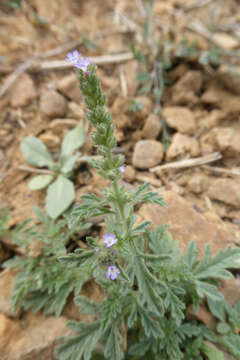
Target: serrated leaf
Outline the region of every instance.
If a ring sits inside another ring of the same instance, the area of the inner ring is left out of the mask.
[[[231,278],[232,274],[226,269],[235,268],[239,268],[240,266],[239,258],[240,258],[240,248],[232,248],[229,246],[224,250],[219,250],[217,254],[213,259],[211,256],[211,252],[210,247],[211,246],[207,245],[204,250],[204,256],[201,262],[194,268],[193,273],[196,279],[218,278],[227,279]]]
[[[225,302],[215,301],[209,298],[207,299],[208,305],[208,306],[211,312],[215,317],[224,322],[226,319],[226,313],[225,306]]]
[[[82,296],[77,296],[74,300],[75,304],[81,309],[79,309],[80,313],[90,315],[97,314],[99,310],[99,304],[96,302],[87,298],[88,297]]]
[[[55,219],[67,209],[71,204],[74,201],[75,195],[74,187],[72,182],[64,177],[63,175],[59,175],[55,182],[51,184],[48,188],[47,192],[46,207],[47,213],[51,218]]]
[[[84,143],[85,139],[85,130],[83,126],[83,122],[81,121],[77,126],[77,127],[67,133],[63,140],[61,150],[61,156],[70,155],[72,155],[74,151],[81,147]]]
[[[114,360],[121,360],[125,357],[124,356],[121,344],[122,344],[122,336],[120,330],[120,323],[119,321],[115,321],[112,325],[105,345],[104,356],[109,359]]]
[[[48,186],[54,178],[54,175],[47,174],[45,175],[39,175],[35,177],[32,179],[31,180],[28,185],[31,190],[40,190]]]
[[[56,357],[60,360],[90,360],[92,357],[92,352],[94,349],[102,334],[101,329],[101,323],[98,321],[91,323],[87,324],[81,323],[74,321],[69,321],[68,326],[74,331],[80,332],[79,335],[70,337],[62,340],[65,342],[56,348],[55,353]]]
[[[196,281],[197,288],[196,289],[198,294],[201,298],[206,297],[211,299],[215,301],[222,301],[224,298],[222,294],[218,291],[217,287],[206,282],[200,281]]]
[[[38,167],[42,167],[46,166],[51,168],[54,164],[51,155],[48,151],[44,143],[39,139],[35,137],[29,136],[30,137],[25,137],[21,143],[21,147],[20,145],[21,150],[24,160],[30,164]]]

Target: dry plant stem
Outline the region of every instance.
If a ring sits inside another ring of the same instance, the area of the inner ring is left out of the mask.
[[[119,63],[131,60],[133,59],[133,54],[129,52],[128,53],[124,53],[111,55],[105,55],[94,57],[89,57],[89,60],[97,65],[103,65],[108,64]],[[30,70],[34,71],[57,70],[68,69],[73,67],[73,65],[68,62],[64,60],[55,60],[53,61],[48,61],[40,63],[41,64],[37,64]]]
[[[222,158],[222,154],[218,152],[216,152],[202,157],[201,157],[184,160],[178,161],[155,167],[150,169],[150,172],[158,172],[165,169],[169,169],[191,167],[202,165],[212,162],[216,161]]]
[[[207,165],[203,165],[202,167],[207,170],[211,172],[225,175],[232,177],[236,176],[240,176],[240,168],[239,170],[235,170],[225,169],[218,167],[214,167]]]
[[[50,170],[38,169],[25,166],[19,166],[18,169],[24,171],[30,172],[31,173],[46,174],[55,175],[55,173],[54,172]]]

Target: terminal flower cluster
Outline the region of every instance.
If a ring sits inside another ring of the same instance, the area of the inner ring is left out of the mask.
[[[88,66],[91,63],[89,59],[85,57],[81,57],[78,51],[76,50],[72,51],[74,52],[68,52],[66,58],[66,60],[73,64],[73,66],[77,68],[82,70],[83,72],[87,74],[87,70]]]

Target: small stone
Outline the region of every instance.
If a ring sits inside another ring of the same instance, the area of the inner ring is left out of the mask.
[[[224,280],[219,281],[220,285],[219,289],[222,294],[223,294],[226,301],[231,307],[235,305],[236,302],[240,301],[240,283],[239,279],[233,278],[232,279]]]
[[[142,131],[143,137],[147,139],[157,139],[162,129],[162,126],[160,118],[156,115],[154,114],[150,114],[147,118]]]
[[[14,286],[15,277],[17,273],[16,270],[10,269],[4,269],[0,274],[0,313],[4,313],[6,315],[10,317],[14,317],[19,315],[19,312],[14,312],[11,307],[11,303],[10,301],[11,299]]]
[[[43,134],[39,136],[40,140],[42,140],[47,147],[48,148],[53,148],[57,147],[60,143],[61,142],[59,137],[58,136],[51,133],[47,133]]]
[[[134,167],[130,165],[127,165],[125,168],[125,172],[123,174],[124,179],[125,179],[129,182],[131,182],[135,180],[136,175],[135,172],[136,174]]]
[[[15,84],[11,87],[9,101],[10,99],[10,105],[13,107],[23,107],[30,104],[32,100],[36,98],[37,96],[35,85],[32,79],[28,74],[25,73],[20,76]]]
[[[57,92],[53,90],[45,90],[41,96],[40,103],[40,108],[43,113],[44,114],[51,118],[60,117],[64,116],[67,110],[67,102],[65,98],[60,94]]]
[[[163,158],[164,151],[164,147],[161,143],[154,140],[141,140],[136,143],[134,150],[132,161],[133,165],[138,168],[143,169],[147,169],[155,166],[160,164]]]
[[[231,156],[235,156],[240,154],[240,148],[239,135],[240,135],[238,131],[231,127],[227,127],[223,128],[216,128],[215,130],[216,142],[218,146],[220,151],[225,153],[225,155]]]
[[[0,346],[1,360],[9,360],[11,359],[7,357],[7,352],[5,351],[9,344],[13,344],[19,334],[20,330],[19,326],[13,321],[9,319],[5,314],[0,313]]]
[[[198,95],[202,87],[202,73],[199,71],[192,71],[190,70],[180,78],[180,80],[173,86],[172,91],[173,95],[172,98],[172,102],[177,105],[181,105],[194,104],[198,102]]]
[[[197,174],[190,178],[188,185],[189,190],[195,194],[199,194],[203,192],[207,189],[208,185],[208,180],[205,176],[200,174]]]
[[[81,101],[83,98],[79,87],[79,83],[77,78],[75,74],[71,74],[62,78],[58,83],[58,90],[64,95],[70,99],[76,102],[81,102]]]
[[[218,70],[218,77],[221,82],[223,85],[225,87],[230,91],[238,95],[240,95],[240,67],[238,66],[234,66],[233,70],[231,70],[225,65],[221,65]]]
[[[206,325],[206,326],[212,330],[215,330],[217,322],[213,315],[211,313],[206,306],[207,305],[202,304],[198,307],[198,311],[196,312],[194,312],[193,307],[191,304],[187,309],[187,318],[190,319],[196,319],[200,321]]]
[[[67,119],[63,118],[65,119],[55,119],[50,122],[48,128],[55,134],[61,134],[63,131],[64,130],[68,129],[72,129],[78,125],[79,123],[77,120],[73,119]]]
[[[188,153],[193,157],[199,156],[200,153],[200,149],[198,141],[195,138],[180,134],[181,133],[177,133],[173,135],[171,143],[166,152],[166,158],[169,162],[170,161],[177,158],[177,157],[181,157],[181,158],[187,153]]]
[[[218,33],[214,33],[212,36],[213,41],[223,48],[227,50],[232,50],[239,46],[239,42],[237,39],[230,35],[226,33],[220,32],[216,32]]]
[[[209,198],[213,200],[217,200],[229,205],[239,208],[240,206],[240,194],[239,190],[240,186],[240,181],[238,180],[229,179],[225,178],[227,179],[218,179],[214,180],[208,190],[208,194]]]
[[[137,102],[136,103],[142,104],[141,105],[141,109],[139,109],[135,114],[137,119],[145,121],[144,120],[150,115],[152,111],[152,105],[153,107],[151,100],[148,98],[150,97],[142,96],[141,97],[137,97],[133,99]]]
[[[189,109],[184,107],[177,106],[175,107],[168,107],[164,109],[163,110],[163,116],[170,127],[175,129],[181,133],[190,135],[194,133],[196,129],[196,124],[195,119],[193,114]]]
[[[69,102],[68,104],[69,112],[69,116],[74,119],[83,119],[84,117],[84,111],[81,106],[74,102]]]

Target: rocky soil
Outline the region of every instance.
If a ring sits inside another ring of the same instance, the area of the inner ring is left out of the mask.
[[[144,20],[140,1],[61,0],[32,0],[23,3],[22,10],[10,8],[7,3],[0,6],[0,206],[7,205],[11,214],[11,227],[32,216],[32,205],[44,207],[45,190],[35,192],[29,191],[28,182],[34,175],[22,158],[19,145],[25,136],[33,135],[39,137],[56,157],[58,153],[63,136],[82,119],[88,134],[81,156],[96,154],[91,142],[92,129],[85,120],[83,100],[73,70],[64,68],[54,61],[63,60],[68,50],[76,48],[85,55],[95,57],[98,64],[103,88],[108,97],[108,110],[112,113],[116,128],[115,133],[118,144],[116,151],[122,152],[126,157],[126,168],[123,181],[130,188],[146,181],[150,182],[152,189],[160,193],[168,204],[168,211],[153,205],[143,205],[139,210],[139,218],[153,221],[153,226],[169,224],[174,237],[184,250],[191,239],[197,242],[201,254],[206,243],[210,243],[213,254],[228,245],[239,246],[240,242],[240,75],[227,73],[226,65],[212,66],[208,64],[200,64],[194,56],[175,58],[167,74],[167,80],[162,98],[162,115],[171,137],[169,146],[165,149],[162,143],[163,126],[159,118],[153,113],[154,105],[152,96],[139,95],[136,77],[140,65],[129,53],[130,42],[139,40]],[[226,2],[206,1],[201,5],[199,1],[169,0],[164,2],[156,0],[153,10],[156,24],[164,40],[177,44],[182,40],[197,41],[201,51],[205,51],[211,43],[218,44],[225,50],[238,55],[230,57],[231,65],[239,69],[240,35],[239,31],[240,5],[237,0],[230,0]],[[67,319],[80,319],[72,301],[67,305],[63,315],[59,318],[20,312],[13,313],[9,305],[15,272],[0,268],[0,348],[1,360],[53,359],[54,344],[59,337],[69,333],[66,323]],[[80,163],[75,179],[77,201],[83,193],[99,193],[105,183],[90,166]],[[222,290],[231,305],[240,299],[240,284],[237,277],[222,284]],[[4,261],[20,251],[13,248],[7,239],[0,239],[0,262]],[[204,307],[196,316],[209,326],[213,319]],[[108,62],[100,56],[128,53],[128,60],[123,61],[119,58]],[[143,106],[135,112],[129,112],[125,110],[133,98]],[[84,290],[88,296],[98,299],[98,291],[91,283]]]

